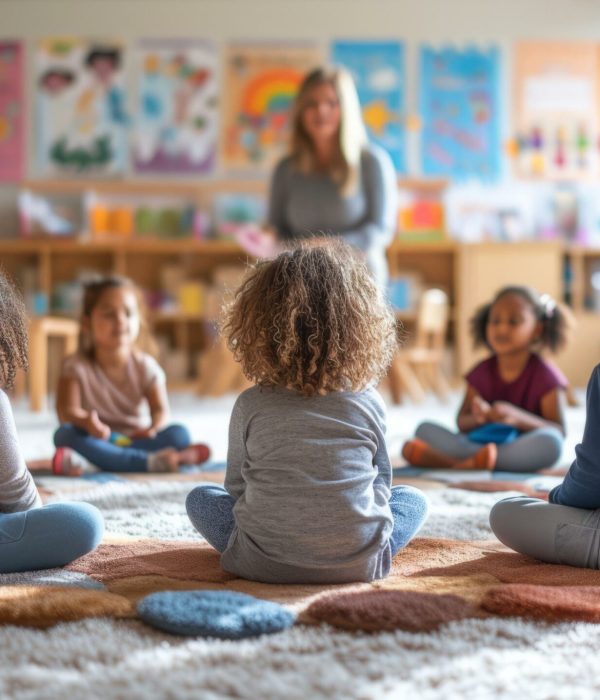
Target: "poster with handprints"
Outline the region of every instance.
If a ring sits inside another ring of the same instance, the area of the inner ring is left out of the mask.
[[[404,65],[404,48],[402,42],[392,41],[335,41],[331,51],[333,62],[344,66],[352,74],[360,100],[363,119],[368,131],[369,138],[388,152],[398,173],[406,170],[405,161],[404,102],[405,90]]]
[[[217,57],[215,46],[208,41],[179,39],[145,39],[140,41],[136,55],[137,102],[132,139],[133,147],[133,168],[139,173],[172,174],[186,175],[210,172],[214,164],[217,145],[217,110],[218,106]]]
[[[0,182],[19,181],[24,175],[24,105],[23,82],[23,48],[21,43],[17,41],[1,41],[0,46]]]
[[[422,170],[424,175],[443,176],[458,179],[476,178],[486,180],[496,179],[500,172],[500,166],[499,61],[498,49],[483,50],[472,47],[463,49],[449,48],[436,49],[422,46],[420,57],[420,108],[422,123],[421,140]]]
[[[269,170],[288,147],[290,110],[298,88],[306,73],[322,63],[323,56],[321,51],[311,44],[234,44],[227,49],[225,60],[223,122],[221,149],[223,164],[227,169],[244,171]]]
[[[127,144],[129,120],[125,103],[124,74],[124,48],[119,42],[73,38],[50,38],[41,41],[38,47],[36,67],[36,160],[39,171],[44,175],[97,176],[122,174],[127,164]]]
[[[596,145],[598,141],[600,112],[600,53],[596,42],[529,41],[518,43],[515,47],[513,64],[514,74],[514,125],[511,153],[517,176],[570,181],[597,177],[600,164]]]

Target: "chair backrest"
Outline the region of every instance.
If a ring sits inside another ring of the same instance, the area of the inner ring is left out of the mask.
[[[449,303],[447,294],[443,291],[439,289],[428,289],[422,295],[420,300],[417,320],[416,337],[416,343],[417,347],[423,347],[431,349],[442,349],[444,345],[448,322]]]

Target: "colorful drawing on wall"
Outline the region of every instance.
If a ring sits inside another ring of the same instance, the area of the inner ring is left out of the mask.
[[[500,171],[499,58],[498,52],[494,47],[488,50],[444,48],[439,50],[422,46],[420,60],[420,106],[422,121],[421,141],[422,169],[425,175],[445,176],[458,179],[477,178],[487,180],[496,178]]]
[[[405,158],[404,107],[405,99],[404,48],[402,43],[393,41],[335,41],[331,53],[333,62],[345,66],[353,76],[360,99],[364,121],[368,129],[369,137],[389,153],[398,172],[406,171]]]
[[[322,62],[323,55],[315,46],[304,44],[278,45],[271,44],[238,44],[228,48],[225,61],[225,92],[221,149],[224,166],[233,170],[263,170],[271,168],[277,159],[285,153],[288,144],[290,108],[298,87],[306,72]]]
[[[36,73],[37,163],[40,171],[47,175],[111,175],[123,173],[127,162],[127,133],[129,120],[125,106],[124,73],[123,67],[124,51],[120,43],[113,41],[95,41],[73,38],[41,40],[38,48]]]
[[[133,138],[133,163],[136,171],[142,173],[196,174],[207,172],[213,167],[216,153],[218,92],[217,79],[217,56],[214,44],[200,40],[168,39],[146,39],[140,41],[136,54],[138,95]]]
[[[596,44],[581,42],[524,42],[516,45],[514,65],[515,108],[512,156],[517,174],[536,177],[567,180],[591,177],[598,173],[599,161],[596,146],[600,119],[599,106],[600,55]]]
[[[0,45],[0,181],[17,181],[23,178],[24,171],[24,105],[23,82],[23,48],[21,43],[17,41],[2,41]]]

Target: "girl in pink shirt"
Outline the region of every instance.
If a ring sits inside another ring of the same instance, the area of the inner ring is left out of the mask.
[[[168,425],[169,408],[164,372],[152,357],[138,349],[137,342],[144,327],[140,309],[140,293],[130,280],[114,275],[86,284],[84,292],[79,351],[65,360],[57,391],[57,412],[61,424],[53,437],[57,449],[53,462],[54,473],[78,473],[82,466],[81,457],[103,470],[126,472],[153,471],[176,471],[180,465],[199,463],[209,459],[209,448],[204,445],[192,445],[187,429],[181,425]]]
[[[526,286],[510,286],[500,290],[492,301],[479,309],[472,321],[472,332],[476,345],[485,345],[493,352],[490,357],[477,365],[466,376],[467,390],[457,418],[459,434],[433,423],[422,423],[416,431],[416,438],[406,442],[401,453],[410,464],[437,468],[482,469],[527,472],[550,466],[560,458],[564,434],[563,399],[567,381],[559,370],[542,359],[536,352],[545,348],[555,351],[565,343],[566,319],[554,300]]]

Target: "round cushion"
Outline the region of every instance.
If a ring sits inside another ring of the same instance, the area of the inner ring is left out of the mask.
[[[170,633],[182,635],[215,637],[225,639],[239,639],[277,632],[289,627],[294,623],[295,615],[278,604],[233,591],[207,590],[209,591],[168,591],[154,593],[142,599],[137,606],[138,614],[148,624]]]
[[[490,588],[482,599],[481,606],[486,610],[500,616],[516,616],[553,622],[570,621],[600,622],[600,586],[562,586],[527,584],[508,584]]]
[[[443,624],[475,615],[474,606],[458,595],[426,593],[406,590],[386,590],[324,595],[313,602],[306,611],[309,618],[351,631],[359,630],[372,632],[402,630],[417,632],[434,630]]]

